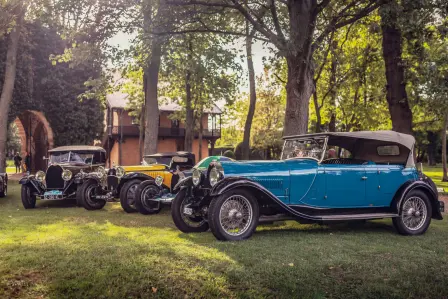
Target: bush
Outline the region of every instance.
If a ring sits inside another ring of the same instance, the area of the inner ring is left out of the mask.
[[[242,142],[240,144],[239,142],[235,148],[235,149],[234,153],[237,160],[242,160],[243,158],[243,147],[242,149],[243,144]]]
[[[229,158],[236,159],[234,152],[230,150],[228,150],[224,152],[223,155],[224,156]]]

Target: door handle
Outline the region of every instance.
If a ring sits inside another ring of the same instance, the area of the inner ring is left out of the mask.
[[[368,177],[364,176],[363,175],[362,180],[367,180],[367,178]]]

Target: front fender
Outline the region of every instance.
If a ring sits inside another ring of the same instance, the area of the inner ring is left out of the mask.
[[[443,219],[440,209],[440,204],[438,200],[438,195],[437,190],[434,190],[434,184],[431,179],[427,177],[424,177],[419,180],[410,180],[405,183],[399,188],[394,197],[391,208],[398,213],[403,200],[406,198],[407,194],[413,190],[419,189],[424,191],[428,196],[429,200],[431,201],[432,207],[432,218],[439,220]]]
[[[192,181],[192,177],[190,176],[191,177],[186,177],[178,182],[174,187],[173,190],[173,192],[177,192],[182,189],[185,188],[192,187],[193,185]]]
[[[26,176],[22,178],[21,178],[19,182],[19,184],[23,185],[27,185],[30,186],[35,189],[35,190],[38,194],[42,194],[44,192],[45,188],[41,182],[37,181],[34,177],[35,176]]]
[[[139,179],[143,181],[148,180],[153,180],[155,179],[151,176],[147,175],[143,173],[136,172],[132,172],[132,173],[125,174],[122,178],[121,176],[117,189],[117,193],[120,194],[121,189],[125,183],[133,179]]]

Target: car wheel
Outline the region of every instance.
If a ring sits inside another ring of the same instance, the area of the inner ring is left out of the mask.
[[[0,193],[0,198],[3,198],[7,196],[7,186],[5,186],[3,191],[1,192]]]
[[[32,191],[30,187],[26,185],[22,185],[21,190],[21,197],[22,203],[25,209],[34,209],[36,205],[36,196],[32,195]]]
[[[394,226],[399,233],[405,235],[419,235],[425,233],[429,226],[431,221],[432,213],[432,207],[430,202],[426,194],[420,190],[413,190],[408,193],[402,202],[400,208],[399,213],[399,217],[393,218],[393,222]]]
[[[138,187],[141,182],[141,180],[134,179],[129,181],[125,183],[121,189],[120,194],[120,202],[122,207],[125,212],[129,213],[133,213],[137,211],[135,207],[135,194]]]
[[[90,210],[97,210],[101,209],[105,206],[106,202],[106,200],[98,200],[93,198],[97,193],[97,189],[99,186],[98,182],[95,180],[91,179],[86,181],[80,186],[80,195],[79,200],[81,204],[85,209]]]
[[[259,209],[257,200],[246,190],[242,189],[235,189],[221,195],[212,199],[209,209],[208,218],[210,228],[212,232],[218,240],[227,241],[236,241],[249,238],[254,232],[258,224],[259,218]]]
[[[207,221],[203,217],[199,216],[192,216],[184,213],[184,208],[188,205],[190,201],[187,195],[187,189],[182,189],[176,196],[172,201],[171,210],[172,217],[175,224],[178,229],[184,233],[203,232],[207,231],[209,229],[209,225]]]
[[[141,182],[136,190],[134,200],[135,207],[139,213],[146,215],[155,214],[159,213],[162,208],[162,203],[159,201],[153,199],[157,198],[160,192],[160,188],[151,180]]]

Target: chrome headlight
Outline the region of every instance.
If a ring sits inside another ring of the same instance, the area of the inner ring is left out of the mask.
[[[192,181],[194,185],[194,186],[198,186],[200,184],[201,180],[201,173],[198,169],[194,169],[192,173]]]
[[[217,168],[215,167],[213,167],[210,171],[209,178],[210,184],[212,187],[216,185],[220,179],[221,178],[221,174]]]
[[[65,181],[69,181],[72,177],[72,173],[71,171],[66,169],[67,170],[63,170],[62,175],[62,179]]]
[[[119,178],[123,177],[125,173],[125,171],[123,167],[119,166],[117,167],[116,168],[116,176]]]
[[[155,181],[156,185],[160,187],[163,183],[164,178],[162,176],[158,175],[155,179]]]
[[[38,181],[40,182],[44,181],[45,177],[45,172],[41,171],[38,171],[35,176]]]
[[[107,173],[104,167],[103,166],[99,166],[96,171],[98,176],[100,179],[104,177],[106,174],[107,176]]]

